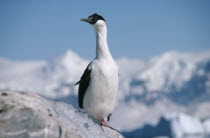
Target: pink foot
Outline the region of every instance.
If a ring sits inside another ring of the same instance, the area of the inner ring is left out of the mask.
[[[103,126],[110,127],[105,120],[101,122],[102,127]]]
[[[107,120],[106,122],[105,120],[101,122],[101,125],[112,129],[118,132],[120,132],[114,128],[113,128],[107,124]]]

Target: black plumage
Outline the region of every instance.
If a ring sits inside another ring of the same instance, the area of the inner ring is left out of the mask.
[[[112,114],[109,114],[107,120],[108,118],[108,122],[110,119]]]
[[[79,84],[78,96],[78,100],[79,108],[82,108],[83,110],[83,101],[85,93],[89,85],[91,77],[90,78],[91,73],[91,69],[89,67],[90,63],[85,70],[83,74],[80,79],[80,81],[79,81],[74,85],[78,85]]]

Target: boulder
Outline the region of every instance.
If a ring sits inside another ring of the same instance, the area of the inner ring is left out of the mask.
[[[96,121],[93,117],[83,110],[73,107],[72,105],[48,100],[33,93],[22,91],[4,90],[0,90],[0,137],[13,138],[100,138],[124,138],[118,131],[105,127],[101,127],[97,120]]]

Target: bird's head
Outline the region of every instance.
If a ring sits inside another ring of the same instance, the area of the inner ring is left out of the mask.
[[[81,21],[87,22],[93,25],[99,25],[105,23],[105,20],[102,16],[95,13],[96,14],[91,15],[87,18],[82,18]]]

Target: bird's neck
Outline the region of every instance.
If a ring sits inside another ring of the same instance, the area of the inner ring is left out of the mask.
[[[94,27],[96,35],[96,58],[101,59],[108,59],[112,58],[111,54],[108,47],[107,40],[107,28],[105,22],[103,25],[95,27],[94,25]]]

